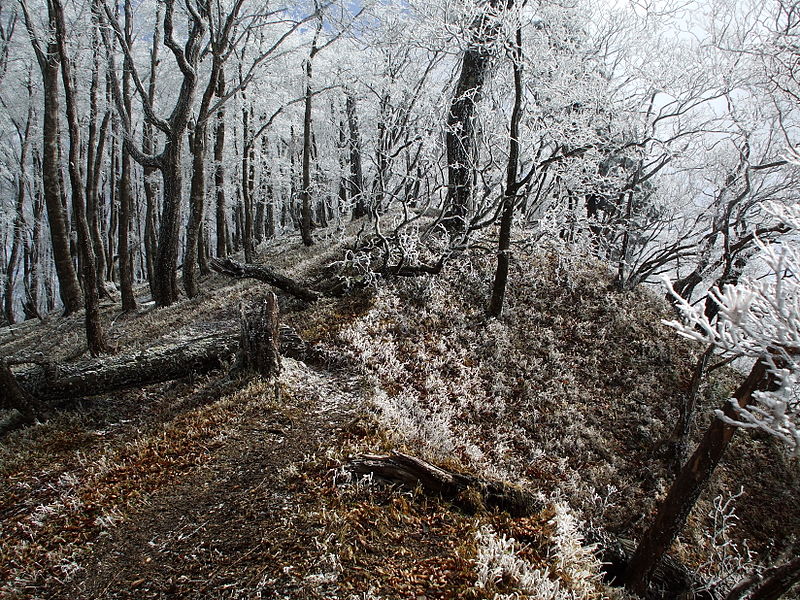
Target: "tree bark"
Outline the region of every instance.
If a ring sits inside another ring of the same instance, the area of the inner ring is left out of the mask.
[[[313,60],[318,51],[317,40],[322,27],[321,20],[314,35],[309,56],[305,63],[306,77],[306,84],[304,108],[302,166],[301,211],[301,235],[304,245],[308,247],[313,245],[312,228],[311,193],[311,180],[312,124],[312,89],[311,85],[312,79]]]
[[[486,15],[478,15],[471,26],[472,39],[463,56],[461,70],[447,119],[446,148],[448,171],[448,184],[446,222],[452,229],[466,230],[471,208],[477,153],[477,144],[475,122],[477,107],[482,97],[483,88],[491,65],[491,55],[487,46],[492,36],[497,35],[494,31],[495,27],[489,24]],[[494,11],[498,8],[499,0],[489,0],[485,10]]]
[[[30,137],[34,114],[32,99],[32,83],[28,81],[28,99],[29,105],[24,128],[17,127],[21,146],[19,161],[19,171],[16,177],[16,192],[15,215],[12,233],[12,244],[5,275],[5,287],[4,310],[6,319],[10,325],[16,322],[13,308],[15,281],[16,272],[19,264],[20,254],[24,245],[25,229],[24,207],[26,199],[27,181],[27,169],[28,155],[31,142]]]
[[[204,373],[223,367],[236,355],[241,334],[232,322],[207,326],[213,332],[160,343],[156,342],[145,350],[65,365],[53,364],[37,364],[14,373],[14,379],[20,388],[42,403],[52,404],[61,401],[110,393],[118,390],[178,379],[193,373]],[[291,327],[279,325],[280,350],[283,355],[303,360],[307,357],[305,346]],[[6,391],[0,386],[0,392]]]
[[[361,143],[356,105],[356,99],[349,89],[346,93],[346,103],[345,107],[347,118],[349,134],[348,146],[349,150],[349,161],[350,171],[349,186],[350,198],[355,201],[353,208],[352,219],[359,219],[367,214],[367,205],[364,193],[364,186],[361,156]]]
[[[643,537],[629,565],[626,575],[626,588],[642,596],[646,595],[653,572],[683,527],[700,494],[706,486],[713,472],[738,428],[715,417],[693,454],[676,478],[660,507],[653,523]],[[758,360],[748,376],[735,392],[733,398],[741,408],[751,403],[753,392],[773,388],[775,383],[764,362]],[[726,416],[733,418],[735,414],[732,404],[726,401],[723,411]]]
[[[225,128],[225,108],[222,104],[216,113],[216,122],[214,148],[214,181],[216,193],[216,256],[224,258],[227,254],[227,248],[229,244],[225,189],[225,168],[224,164]],[[219,99],[225,95],[225,77],[223,69],[220,73],[216,95]]]
[[[72,192],[72,198],[79,241],[81,264],[84,282],[85,320],[86,335],[89,352],[94,356],[110,351],[100,320],[97,269],[96,261],[86,213],[86,203],[84,182],[80,169],[80,129],[70,60],[66,50],[66,28],[61,0],[48,0],[48,10],[55,22],[57,45],[60,56],[60,61],[70,145],[68,166]]]
[[[268,292],[264,298],[246,310],[242,307],[239,347],[237,354],[237,370],[256,373],[266,378],[276,377],[280,374],[281,366],[280,354],[279,311],[277,297],[273,292]]]
[[[27,30],[42,74],[44,103],[42,133],[43,147],[41,158],[44,194],[50,230],[54,263],[59,286],[59,294],[64,307],[65,316],[71,314],[82,308],[80,287],[70,251],[70,239],[67,222],[66,209],[62,200],[63,190],[60,170],[59,83],[59,54],[55,36],[56,25],[52,16],[49,20],[49,30],[46,45],[43,49],[34,29],[27,5],[23,0],[21,5]]]
[[[131,185],[131,177],[132,163],[128,141],[122,144],[121,167],[121,174],[119,184],[119,198],[120,202],[118,240],[120,287],[122,306],[124,312],[136,312],[137,304],[133,289],[133,263],[130,250],[129,238],[133,208],[133,197]],[[124,6],[125,20],[124,24],[126,41],[129,46],[133,44],[133,18],[131,0],[124,0]],[[132,99],[130,87],[130,71],[126,69],[123,73],[123,101],[127,115],[132,113]]]
[[[5,360],[0,360],[0,389],[3,393],[0,396],[0,406],[9,409],[16,409],[22,414],[24,422],[31,423],[37,420],[44,420],[46,414],[46,410],[43,404],[20,385]]]
[[[800,557],[796,557],[788,562],[768,569],[758,576],[747,580],[738,585],[726,596],[725,600],[740,600],[747,595],[748,600],[777,600],[787,594],[800,580]]]

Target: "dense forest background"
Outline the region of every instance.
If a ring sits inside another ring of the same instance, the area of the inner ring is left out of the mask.
[[[0,272],[3,325],[82,314],[86,351],[96,358],[114,355],[102,306],[133,316],[144,307],[164,309],[214,292],[212,272],[260,279],[305,302],[414,284],[428,301],[437,295],[429,282],[454,267],[481,296],[482,311],[492,323],[524,323],[529,315],[508,308],[514,269],[523,263],[575,272],[561,281],[573,293],[587,262],[605,269],[604,293],[651,302],[658,293],[672,306],[669,327],[698,344],[665,447],[676,478],[627,564],[624,582],[632,593],[646,595],[659,577],[659,563],[680,532],[738,429],[757,430],[796,460],[800,450],[796,381],[800,373],[800,299],[797,292],[800,161],[800,6],[787,0],[683,2],[456,0],[265,2],[254,0],[69,1],[5,0],[0,5]],[[719,598],[776,598],[789,592],[800,574],[789,531],[779,559],[705,591]],[[44,419],[45,386],[28,390],[12,356],[0,368],[0,388],[28,422]],[[705,434],[695,435],[696,412],[710,374],[734,363],[737,384],[710,419]],[[322,246],[329,260],[311,277],[285,262],[280,274],[262,260],[293,248],[299,239],[309,253]],[[493,263],[471,264],[476,252],[489,253]]]

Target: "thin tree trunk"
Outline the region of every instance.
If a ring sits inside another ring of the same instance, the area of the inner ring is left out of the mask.
[[[302,205],[301,212],[301,236],[305,246],[313,246],[312,228],[311,195],[311,149],[312,135],[311,131],[312,125],[312,89],[311,85],[313,70],[312,64],[315,56],[318,51],[317,42],[322,25],[321,21],[317,28],[312,44],[309,57],[306,61],[306,84],[304,108],[303,136],[302,173],[301,201]]]
[[[225,130],[225,108],[222,104],[217,111],[214,148],[214,161],[215,165],[214,178],[216,193],[216,253],[218,257],[227,257],[227,248],[230,243],[227,216],[225,189],[225,169],[224,162]],[[218,99],[225,95],[225,82],[224,71],[221,71],[216,92]]]
[[[129,142],[125,141],[122,146],[120,186],[119,193],[120,204],[118,237],[119,255],[120,288],[123,311],[130,312],[136,311],[137,304],[133,289],[133,263],[129,243],[129,238],[133,208],[133,199],[131,179],[132,162],[129,147]],[[132,101],[130,81],[131,76],[130,71],[126,69],[123,73],[122,85],[123,89],[123,102],[128,116],[132,111]],[[125,0],[124,5],[126,43],[130,46],[133,41],[133,18],[131,0]]]
[[[643,536],[631,560],[626,573],[626,587],[643,597],[647,592],[651,575],[683,527],[700,494],[704,489],[737,429],[715,417],[693,454],[676,478],[660,507],[653,523]],[[735,392],[733,398],[740,407],[745,407],[751,403],[754,391],[773,389],[776,382],[763,361],[757,361],[748,376]],[[735,417],[735,410],[727,401],[723,408],[724,414],[731,418]]]
[[[246,103],[242,110],[243,144],[241,167],[242,171],[242,176],[241,191],[243,203],[243,219],[242,242],[244,249],[245,261],[249,263],[253,261],[254,257],[253,236],[253,222],[252,187],[250,178],[252,171],[251,161],[252,157],[251,147],[252,141],[251,137],[250,120],[251,112]]]
[[[518,167],[520,147],[519,140],[519,126],[521,118],[522,96],[523,92],[522,75],[522,30],[517,28],[513,60],[514,85],[515,93],[510,125],[509,156],[507,165],[506,182],[498,246],[498,261],[488,313],[492,317],[499,318],[502,314],[507,285],[510,257],[510,250],[511,232],[516,204],[518,187]]]
[[[364,185],[361,155],[361,143],[356,105],[356,100],[352,92],[348,90],[346,94],[346,101],[345,108],[347,116],[349,135],[348,139],[350,175],[349,179],[351,199],[356,201],[353,207],[352,219],[359,219],[367,214],[367,205],[364,190]]]
[[[13,225],[11,250],[6,268],[5,281],[4,313],[9,324],[16,323],[13,307],[16,272],[19,264],[20,254],[24,246],[25,229],[24,208],[26,200],[27,180],[27,169],[28,155],[31,142],[30,137],[34,114],[32,99],[32,84],[29,80],[27,87],[28,91],[28,110],[24,128],[18,130],[21,146],[19,161],[19,170],[16,176],[16,192],[15,217]]]

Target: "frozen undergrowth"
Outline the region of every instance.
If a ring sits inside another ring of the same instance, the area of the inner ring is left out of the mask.
[[[535,564],[520,553],[524,548],[514,539],[498,533],[489,525],[482,526],[476,534],[478,550],[476,559],[477,587],[491,589],[500,584],[510,585],[517,589],[511,594],[497,592],[494,596],[495,600],[515,598],[530,598],[538,600],[562,600],[608,598],[611,592],[601,584],[601,564],[593,554],[594,546],[584,546],[580,530],[580,524],[566,504],[558,502],[553,505],[553,516],[548,523],[553,529],[551,540],[552,548],[539,564]]]
[[[621,296],[605,290],[604,270],[590,260],[577,260],[567,266],[554,255],[528,256],[516,263],[504,321],[487,320],[484,315],[493,264],[491,257],[474,254],[463,256],[436,280],[403,282],[380,290],[369,313],[340,332],[338,341],[361,363],[370,385],[370,398],[376,415],[394,442],[434,459],[454,459],[484,475],[518,482],[553,481],[581,508],[583,518],[592,518],[598,505],[596,489],[605,489],[626,466],[620,450],[645,438],[652,440],[664,432],[664,409],[651,399],[665,396],[675,372],[671,336],[658,325],[659,313],[633,295]],[[624,422],[613,407],[626,404]]]

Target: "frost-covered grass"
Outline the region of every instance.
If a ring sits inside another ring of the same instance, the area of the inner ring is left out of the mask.
[[[610,275],[603,265],[588,256],[543,249],[533,254],[517,253],[510,277],[507,306],[502,321],[485,317],[495,263],[493,254],[474,251],[452,261],[440,277],[400,281],[380,288],[368,313],[339,332],[335,343],[351,355],[364,373],[373,414],[389,443],[428,458],[557,495],[572,508],[577,518],[635,540],[672,479],[664,442],[671,432],[698,350],[661,324],[673,314],[663,298],[648,290],[620,293],[610,290]],[[747,464],[769,464],[768,448],[760,443],[740,439],[703,500],[677,549],[691,561],[704,562],[713,542],[704,533],[711,524],[708,515],[714,496],[732,481],[740,481]],[[705,407],[714,407],[736,382],[730,375],[717,373],[706,387],[697,424],[702,431]],[[763,549],[780,528],[752,519],[734,534],[738,539],[755,536]],[[752,493],[765,494],[755,486]]]

